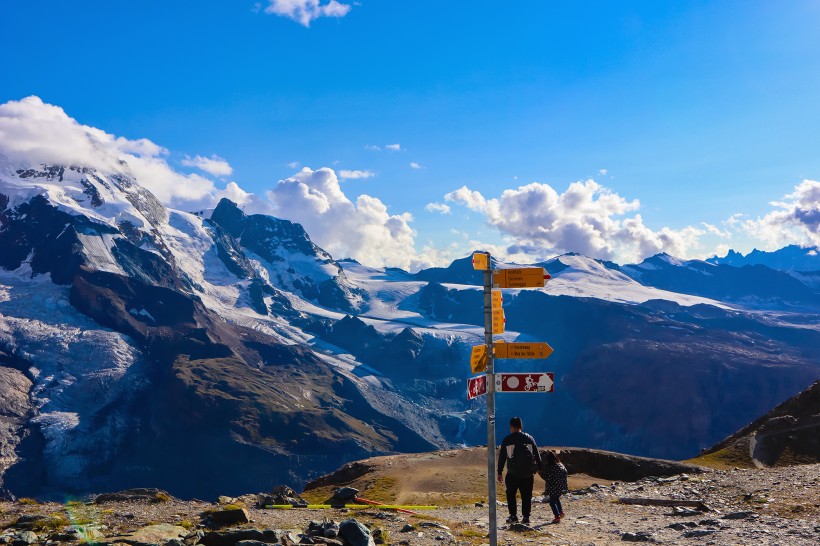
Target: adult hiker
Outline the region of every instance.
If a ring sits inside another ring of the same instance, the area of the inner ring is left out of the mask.
[[[563,509],[560,500],[561,495],[567,492],[568,488],[567,477],[568,471],[561,462],[557,453],[551,450],[546,452],[544,459],[544,466],[540,467],[539,474],[545,481],[545,487],[544,496],[549,495],[549,504],[554,515],[552,523],[556,524],[560,522],[564,515]]]
[[[498,481],[502,483],[502,475],[505,463],[507,464],[507,473],[504,479],[509,514],[508,523],[518,522],[517,511],[516,493],[520,491],[523,518],[521,522],[529,525],[534,477],[540,463],[540,457],[535,440],[530,434],[523,432],[523,423],[520,417],[513,417],[510,421],[510,434],[503,439],[499,452],[498,461]]]

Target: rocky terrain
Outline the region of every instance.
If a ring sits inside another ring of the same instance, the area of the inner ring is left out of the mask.
[[[367,464],[369,471],[357,477],[377,484],[359,494],[380,494],[384,503],[397,500],[384,488],[385,478],[432,471],[437,485],[431,490],[446,491],[435,509],[408,514],[373,506],[361,509],[312,508],[272,509],[257,506],[271,498],[255,494],[209,502],[198,500],[182,501],[155,489],[60,503],[39,504],[29,499],[0,503],[0,543],[17,545],[91,542],[140,546],[150,544],[224,546],[262,546],[268,544],[382,544],[428,546],[442,544],[487,545],[487,509],[475,495],[486,483],[480,476],[481,449],[446,452],[372,459]],[[586,475],[571,475],[569,494],[564,497],[565,519],[554,525],[548,506],[535,501],[530,527],[505,525],[506,507],[499,505],[499,544],[520,545],[530,544],[599,545],[627,542],[644,542],[662,544],[763,545],[814,545],[820,541],[820,464],[781,468],[720,470],[704,468],[699,474],[675,474],[667,477],[651,476],[632,482],[602,480]],[[639,498],[702,501],[702,508],[646,506],[618,503],[620,498]],[[405,481],[404,498],[427,499],[422,479]],[[315,489],[302,494],[309,502],[322,502],[326,491]],[[336,538],[306,537],[325,529]],[[328,521],[343,524],[345,539]],[[536,477],[536,490],[544,484]]]

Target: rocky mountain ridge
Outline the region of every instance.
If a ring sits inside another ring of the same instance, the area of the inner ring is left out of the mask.
[[[337,261],[312,242],[300,225],[267,216],[249,215],[223,199],[208,218],[166,208],[123,168],[105,172],[84,167],[1,165],[0,174],[0,379],[3,388],[0,448],[4,488],[18,497],[158,485],[181,497],[247,491],[250,484],[300,484],[346,462],[381,453],[410,452],[485,442],[483,400],[466,401],[467,354],[483,337],[479,282],[466,257],[447,267],[411,274],[397,269],[372,269],[352,261]],[[499,364],[502,371],[529,371],[535,366],[556,371],[557,391],[537,404],[521,395],[499,395],[500,411],[521,414],[545,442],[581,445],[679,459],[713,443],[820,377],[820,333],[810,286],[772,271],[764,274],[771,297],[747,297],[758,270],[707,265],[725,273],[731,293],[699,289],[687,294],[673,290],[699,286],[708,266],[666,259],[626,267],[567,254],[544,264],[553,276],[546,290],[510,291],[505,296],[508,340],[546,340],[557,350],[547,363],[511,360]]]

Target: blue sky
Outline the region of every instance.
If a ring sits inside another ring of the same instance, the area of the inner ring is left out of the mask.
[[[216,156],[231,166],[230,174],[205,173],[220,188],[233,181],[245,191],[275,199],[281,183],[308,166],[299,183],[320,191],[339,189],[352,204],[347,210],[367,217],[358,196],[370,196],[387,209],[386,236],[403,240],[399,245],[347,247],[333,238],[338,217],[300,208],[289,193],[290,208],[274,203],[272,211],[304,223],[321,245],[371,261],[411,267],[457,257],[478,244],[520,260],[573,250],[619,261],[633,261],[660,249],[697,258],[724,249],[774,248],[787,242],[818,243],[817,224],[799,223],[797,211],[816,205],[814,181],[820,179],[820,2],[811,0],[784,2],[626,1],[622,2],[338,1],[309,23],[286,8],[309,0],[128,2],[6,1],[0,4],[1,104],[34,95],[83,124],[129,139],[148,139],[168,150],[164,160],[177,172],[191,172],[195,156]],[[310,176],[322,167],[372,176],[334,182]],[[403,244],[415,248],[416,264],[398,258]],[[329,2],[312,0],[317,10],[327,9]]]

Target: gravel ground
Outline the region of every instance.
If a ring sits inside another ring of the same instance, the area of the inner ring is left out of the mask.
[[[510,545],[540,544],[601,545],[633,541],[667,544],[750,545],[820,545],[820,465],[805,465],[778,469],[711,471],[699,476],[658,479],[591,487],[571,493],[564,498],[565,518],[560,524],[551,524],[552,517],[548,505],[535,502],[530,530],[516,530],[503,523],[507,513],[505,506],[498,506],[499,544]],[[360,510],[260,509],[250,507],[254,496],[240,498],[246,502],[251,521],[242,528],[292,530],[295,537],[306,530],[309,521],[327,518],[339,521],[353,517],[370,526],[386,531],[387,543],[420,546],[446,544],[487,545],[487,509],[473,506],[442,507],[416,516],[375,509]],[[0,503],[0,523],[7,529],[0,537],[0,545],[19,540],[20,530],[14,524],[20,516],[36,514],[54,516],[53,521],[91,526],[106,538],[132,532],[151,524],[168,523],[185,527],[191,531],[208,530],[202,523],[202,512],[219,508],[216,504],[199,501],[181,501],[173,498],[162,502],[135,501],[94,504],[58,504]],[[617,503],[618,497],[703,500],[710,511],[676,514],[672,507],[628,505]],[[65,541],[63,524],[49,529],[34,529],[38,543]],[[410,523],[414,530],[401,532]]]

